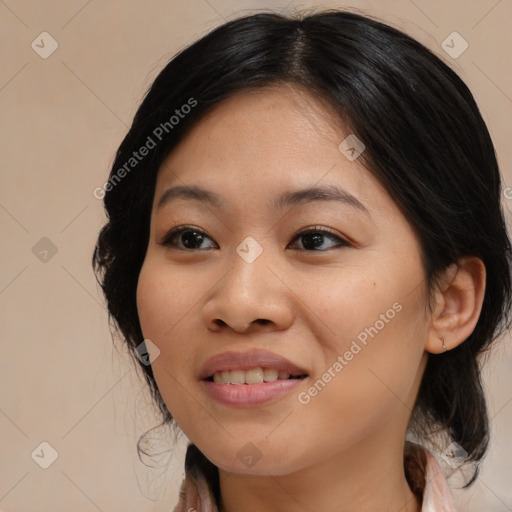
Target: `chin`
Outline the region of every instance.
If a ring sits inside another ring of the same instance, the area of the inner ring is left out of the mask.
[[[273,453],[267,456],[253,445],[247,443],[242,449],[233,452],[232,458],[226,457],[226,451],[220,454],[216,454],[208,459],[220,469],[226,472],[238,474],[266,476],[281,476],[289,474],[301,469],[302,466],[296,460],[290,460],[290,450],[287,450],[288,453]]]

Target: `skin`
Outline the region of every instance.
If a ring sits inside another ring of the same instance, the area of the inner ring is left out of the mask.
[[[411,226],[387,192],[359,160],[349,161],[337,146],[350,132],[330,117],[327,108],[305,92],[288,85],[241,93],[224,101],[197,124],[164,162],[158,174],[147,255],[140,273],[137,294],[139,316],[143,334],[159,347],[160,354],[152,363],[155,378],[166,405],[183,432],[220,469],[222,512],[247,511],[420,511],[421,505],[409,488],[403,471],[403,450],[407,428],[429,352],[442,353],[441,335],[449,350],[465,340],[476,326],[485,288],[485,268],[480,260],[467,257],[446,270],[432,313],[426,306],[427,292],[419,242]],[[196,376],[202,364],[212,356],[228,350],[243,351],[253,348],[268,349],[307,369],[308,375],[297,390],[272,403],[253,408],[234,408],[212,401]],[[298,392],[308,390],[366,328],[371,326],[397,302],[403,307],[307,405],[297,399]],[[348,204],[335,201],[316,201],[275,211],[268,202],[284,191],[327,183],[343,187],[368,209],[369,215]],[[225,203],[221,209],[190,198],[175,199],[158,210],[157,205],[164,191],[174,185],[199,185],[221,195]],[[187,225],[206,233],[191,249],[183,248],[183,239],[178,235],[174,247],[159,244],[173,227]],[[240,257],[235,248],[249,235],[262,247],[262,254],[251,264]],[[297,231],[314,226],[331,229],[339,239],[324,235],[313,249]],[[255,446],[249,449],[262,457],[250,468],[236,455],[248,442]]]

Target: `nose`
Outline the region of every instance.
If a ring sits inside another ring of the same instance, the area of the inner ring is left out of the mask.
[[[231,268],[210,292],[202,311],[204,322],[209,330],[216,332],[231,330],[239,333],[266,332],[284,330],[290,327],[294,320],[293,293],[286,282],[281,276],[274,256],[264,251],[255,261],[248,263],[236,253],[228,263]]]

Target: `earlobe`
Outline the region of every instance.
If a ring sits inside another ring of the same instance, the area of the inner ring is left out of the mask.
[[[453,264],[449,266],[442,277],[442,282],[435,294],[436,306],[431,317],[431,328],[425,346],[427,352],[438,354],[453,349],[462,343],[471,335],[478,321],[481,311],[485,294],[486,276],[485,266],[481,259],[472,256],[460,258],[458,264]]]

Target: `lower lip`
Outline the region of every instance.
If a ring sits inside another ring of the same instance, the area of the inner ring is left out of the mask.
[[[210,381],[203,381],[207,391],[215,400],[226,405],[237,407],[248,407],[260,405],[276,399],[292,391],[306,379],[282,379],[276,381],[253,384],[230,384],[218,383]]]

